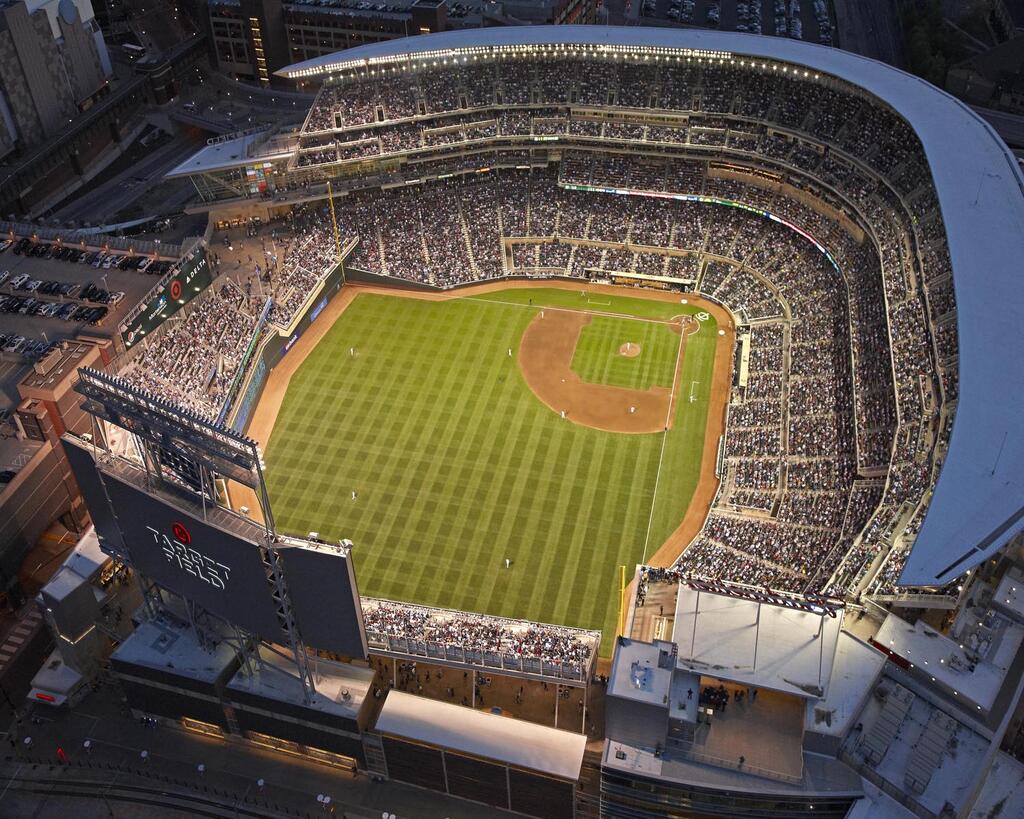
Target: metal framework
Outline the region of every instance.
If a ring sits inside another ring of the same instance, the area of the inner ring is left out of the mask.
[[[218,421],[211,420],[132,385],[121,378],[88,368],[81,368],[75,390],[85,398],[81,407],[96,420],[103,420],[130,433],[136,441],[150,485],[158,487],[164,482],[186,486],[201,497],[204,520],[210,507],[220,507],[216,490],[216,478],[224,477],[251,488],[257,496],[263,513],[264,531],[257,543],[266,579],[276,607],[278,621],[291,652],[306,704],[310,703],[316,693],[312,671],[296,623],[282,563],[275,545],[276,531],[262,469],[262,459],[256,442],[234,431]],[[219,639],[217,630],[205,626],[213,615],[191,600],[184,599],[188,621],[200,640]],[[247,671],[254,661],[259,665],[258,639],[232,625]],[[146,611],[152,616],[163,605],[162,588],[147,579],[142,581]]]

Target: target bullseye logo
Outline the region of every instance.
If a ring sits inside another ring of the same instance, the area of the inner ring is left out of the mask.
[[[175,522],[172,526],[172,531],[174,538],[183,544],[189,544],[191,541],[191,535],[185,526],[179,522]]]
[[[182,283],[176,279],[171,282],[170,289],[170,295],[172,299],[176,300],[180,299],[182,292]]]

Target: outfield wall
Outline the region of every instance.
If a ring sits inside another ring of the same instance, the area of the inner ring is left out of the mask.
[[[291,334],[272,333],[264,340],[244,381],[235,404],[228,415],[230,427],[243,433],[261,397],[270,372],[340,290],[345,281],[420,292],[450,292],[474,287],[484,283],[535,281],[540,285],[547,281],[561,281],[577,283],[584,281],[603,283],[596,280],[584,280],[579,277],[560,275],[512,275],[466,282],[446,288],[370,272],[346,266],[343,259],[326,278],[317,298],[313,300]],[[703,298],[720,306],[729,314],[734,324],[738,324],[737,317],[728,306],[708,295],[699,294]],[[683,286],[684,282],[680,280],[681,292],[693,292]]]
[[[426,292],[453,292],[486,284],[509,282],[534,281],[541,283],[549,281],[561,281],[577,283],[584,282],[599,284],[611,284],[612,273],[608,272],[599,279],[585,279],[581,277],[555,274],[539,274],[535,275],[517,274],[462,282],[443,288],[428,284],[365,271],[354,268],[346,268],[347,281],[386,287]],[[693,292],[685,287],[688,280],[678,279],[681,292]]]
[[[244,432],[263,392],[270,372],[316,319],[340,289],[346,278],[346,272],[343,260],[324,279],[317,298],[313,299],[306,311],[294,325],[291,333],[287,336],[280,331],[270,332],[253,357],[253,362],[228,416],[230,428]]]

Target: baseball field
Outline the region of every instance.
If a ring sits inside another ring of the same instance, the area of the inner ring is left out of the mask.
[[[723,342],[715,317],[702,306],[675,298],[655,300],[590,289],[510,288],[438,301],[378,292],[349,293],[335,316],[324,316],[315,346],[289,353],[292,370],[265,448],[266,474],[278,528],[284,532],[352,539],[361,594],[601,630],[608,653],[618,617],[619,568],[649,559],[681,526],[701,477],[714,369]]]

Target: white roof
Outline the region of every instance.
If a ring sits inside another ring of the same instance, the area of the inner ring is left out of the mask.
[[[901,805],[896,801],[864,778],[862,784],[865,796],[855,802],[847,814],[845,819],[915,819],[916,814]]]
[[[358,65],[370,60],[447,49],[559,44],[710,50],[783,61],[840,77],[883,100],[905,117],[919,136],[930,165],[947,232],[959,317],[960,393],[949,449],[931,504],[900,579],[906,585],[943,585],[984,560],[1024,526],[1024,424],[1019,423],[1019,407],[1024,401],[1024,357],[1017,352],[1017,331],[1024,322],[1024,288],[1020,283],[1020,261],[1024,256],[1024,176],[1012,153],[984,120],[951,96],[919,78],[882,63],[841,50],[781,38],[692,29],[590,26],[498,27],[418,36],[362,46],[293,65],[276,72],[285,77],[320,76],[346,65]]]
[[[1016,570],[1011,570],[1004,575],[999,584],[993,597],[993,602],[1014,613],[1019,619],[1024,620],[1024,581],[1017,574]]]
[[[678,665],[685,669],[750,686],[775,690],[804,698],[827,695],[843,618],[841,610],[835,617],[704,591],[698,592],[685,583],[680,583],[675,616],[673,640],[678,645]]]
[[[250,155],[250,148],[257,140],[266,137],[264,133],[252,133],[235,138],[209,144],[182,162],[166,174],[167,179],[197,173],[204,173],[248,164],[265,163],[290,157],[293,152],[290,150],[274,154],[258,155]]]
[[[1024,764],[1000,750],[995,756],[980,792],[969,815],[969,819],[989,819],[994,816],[1014,817],[1024,815],[1024,787],[1021,786],[1024,781]]]
[[[78,542],[72,552],[65,561],[63,565],[71,570],[86,580],[90,580],[111,560],[100,548],[99,540],[94,526],[90,526]]]
[[[971,662],[961,645],[919,620],[913,625],[893,614],[889,614],[873,639],[884,648],[905,659],[955,692],[957,696],[987,711],[991,709],[1002,686],[1010,667],[1024,639],[1024,627],[1012,622],[994,637],[994,644],[970,671]]]
[[[445,702],[420,697],[393,690],[388,694],[375,727],[380,732],[419,741],[572,781],[579,778],[586,741],[583,735]]]
[[[315,695],[307,707],[350,718],[356,719],[373,683],[374,672],[365,667],[319,659],[313,664]],[[296,705],[306,705],[302,684],[295,675],[295,663],[262,645],[259,649],[261,663],[249,675],[242,667],[228,683],[228,688]]]
[[[195,634],[190,627],[174,619],[159,615],[156,619],[143,621],[114,651],[112,658],[131,664],[144,666],[206,682],[213,682],[234,659],[235,653],[226,640],[221,641],[211,648],[199,643]]]
[[[612,665],[607,694],[643,703],[666,707],[672,686],[675,663],[665,667],[658,665],[662,652],[672,653],[672,643],[661,641],[647,643],[619,637]]]
[[[877,678],[881,675],[887,659],[885,654],[842,630],[838,639],[832,674],[826,697],[821,700],[808,700],[806,707],[805,730],[832,736],[845,736],[852,723],[861,712],[864,702],[874,689]]]

